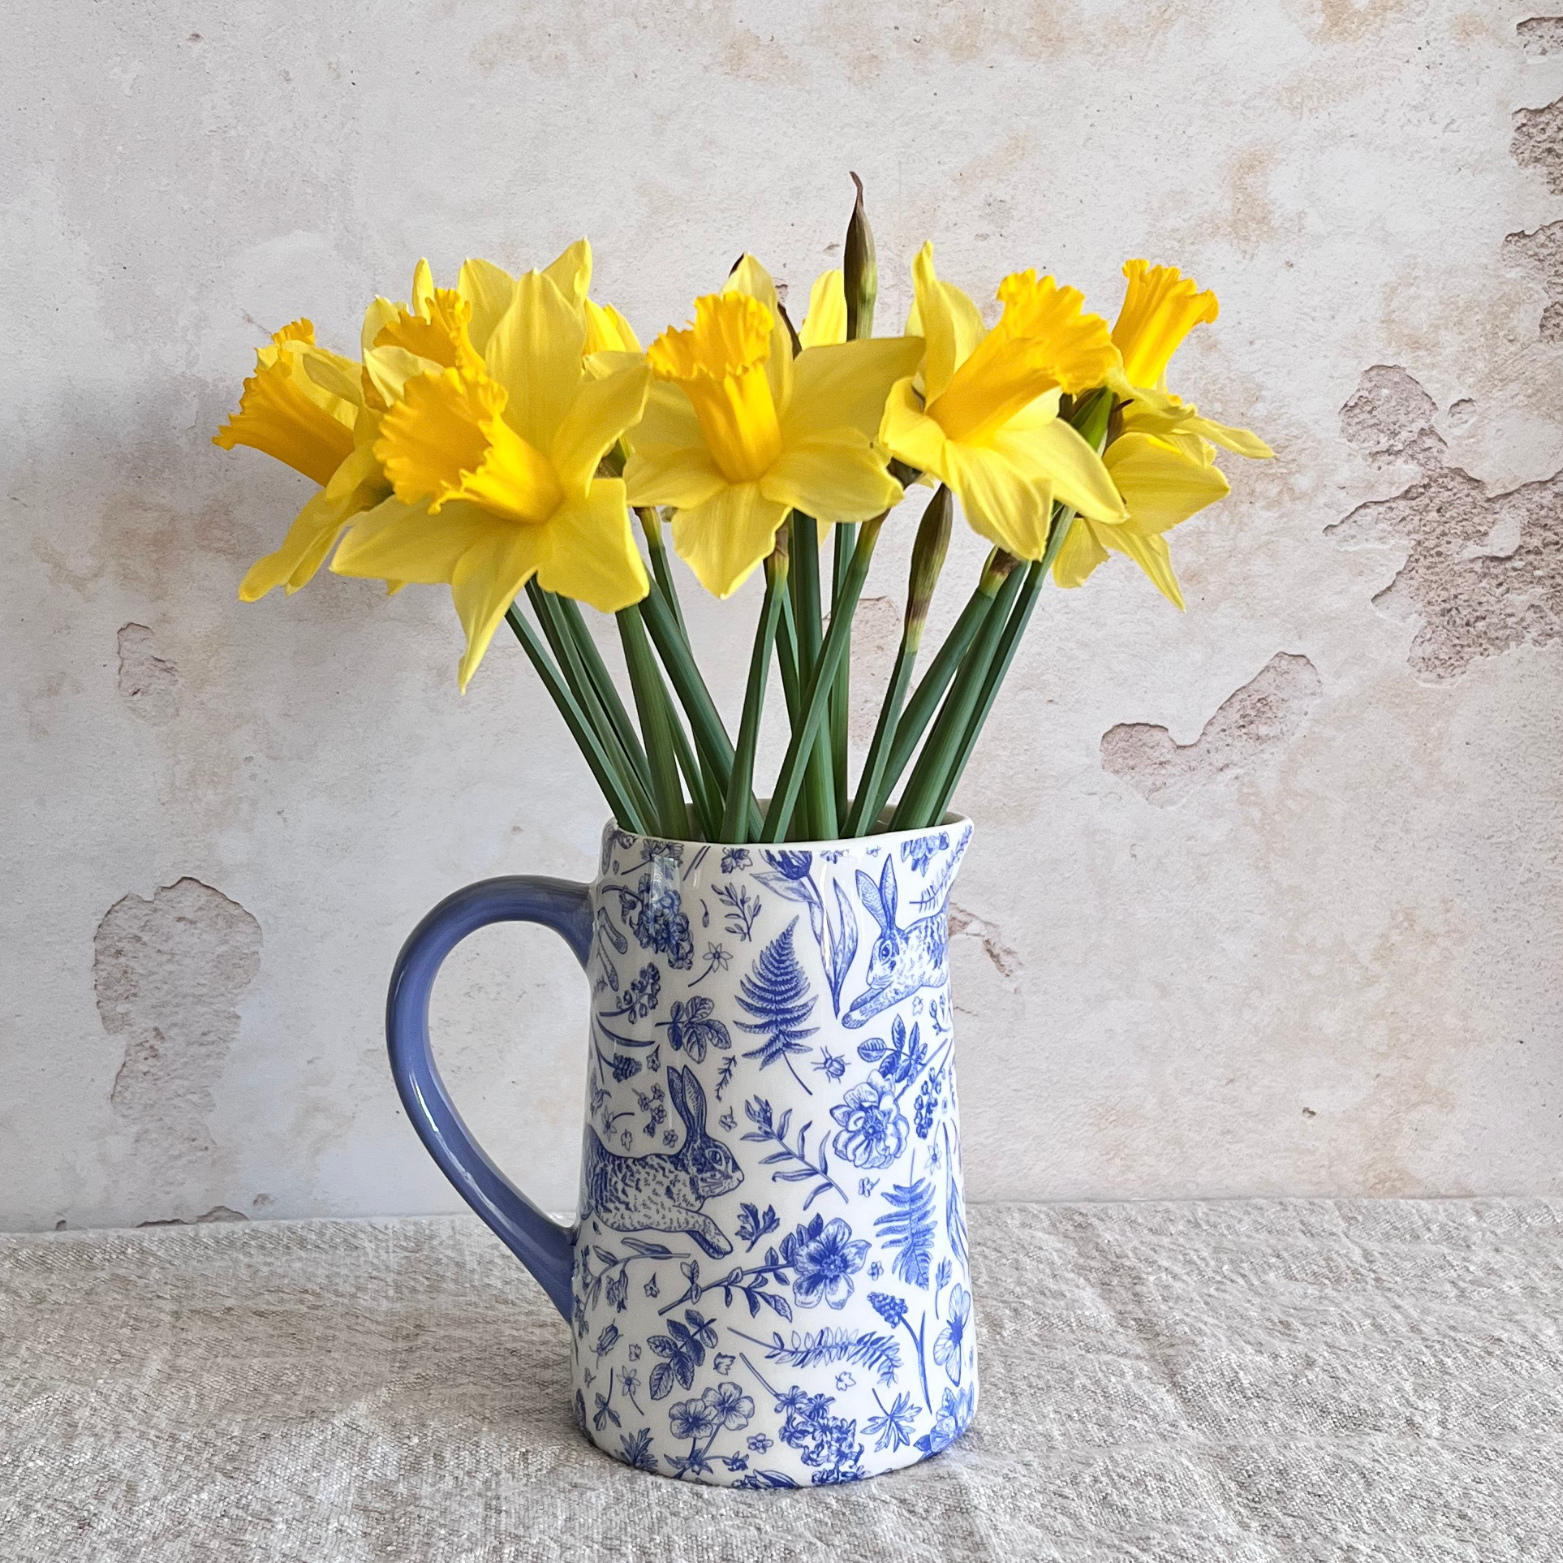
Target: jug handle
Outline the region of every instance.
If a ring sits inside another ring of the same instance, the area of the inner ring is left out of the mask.
[[[539,876],[507,876],[474,883],[444,899],[425,916],[402,947],[393,972],[387,1003],[386,1032],[392,1072],[402,1102],[426,1149],[460,1194],[532,1274],[567,1321],[572,1309],[571,1280],[577,1226],[563,1226],[538,1209],[499,1169],[477,1143],[452,1102],[434,1062],[428,1024],[431,989],[443,961],[460,941],[483,926],[506,921],[536,922],[560,934],[584,969],[591,945],[592,917],[588,885]]]

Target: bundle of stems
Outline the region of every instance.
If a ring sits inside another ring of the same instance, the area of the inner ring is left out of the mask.
[[[535,622],[514,603],[507,619],[578,744],[620,826],[639,833],[733,844],[835,839],[922,828],[944,818],[1030,620],[1036,599],[1075,520],[1073,510],[1054,504],[1045,554],[1031,563],[992,549],[969,598],[920,679],[913,683],[934,590],[944,566],[952,529],[952,495],[940,484],[923,512],[912,551],[901,638],[865,762],[853,788],[848,774],[847,715],[852,622],[885,517],[854,527],[836,525],[827,613],[821,579],[821,551],[816,518],[793,510],[764,565],[764,593],[755,630],[736,741],[729,733],[696,662],[667,554],[663,523],[652,508],[637,510],[652,568],[649,595],[615,615],[638,723],[630,717],[577,603],[530,583],[525,592]],[[790,737],[768,802],[755,797],[754,768],[773,657],[779,665]],[[1103,388],[1067,411],[1072,426],[1098,450],[1105,442],[1113,396]]]

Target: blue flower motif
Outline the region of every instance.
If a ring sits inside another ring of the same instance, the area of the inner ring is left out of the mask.
[[[675,1438],[699,1440],[716,1429],[717,1419],[714,1406],[703,1396],[672,1404],[669,1413],[670,1430]]]
[[[911,1443],[916,1414],[910,1395],[904,1392],[897,1394],[891,1406],[886,1408],[876,1389],[873,1395],[881,1410],[881,1415],[869,1418],[864,1425],[865,1436],[876,1438],[875,1450],[899,1449]]]
[[[627,1434],[621,1437],[622,1457],[626,1463],[644,1470],[657,1470],[657,1463],[655,1455],[652,1451],[652,1436],[649,1428],[642,1428],[632,1436]]]
[[[693,961],[693,945],[688,917],[682,912],[680,896],[676,887],[646,873],[641,875],[635,893],[636,908],[632,928],[641,947],[664,955],[673,969],[690,969]]]
[[[859,1168],[885,1168],[901,1154],[906,1142],[908,1122],[900,1111],[895,1093],[879,1075],[875,1074],[868,1080],[850,1089],[841,1104],[831,1110],[831,1116],[840,1127],[832,1141],[834,1151]]]
[[[900,849],[902,859],[910,864],[917,873],[924,874],[935,852],[947,849],[949,844],[948,835],[945,831],[934,835],[902,841]]]
[[[762,1433],[749,1436],[746,1442],[750,1451],[759,1454],[763,1454],[773,1446],[773,1441],[766,1435]]]
[[[929,1433],[916,1440],[916,1446],[925,1454],[937,1454],[949,1446],[969,1424],[974,1407],[974,1390],[969,1386],[956,1395],[949,1389],[945,1389],[933,1426]]]
[[[755,1403],[751,1397],[743,1393],[739,1385],[730,1381],[705,1390],[701,1398],[709,1411],[713,1427],[722,1427],[729,1431],[740,1431],[751,1421],[755,1410]]]
[[[812,858],[809,852],[784,850],[777,852],[766,851],[764,855],[768,863],[788,880],[799,881],[806,879],[810,873]]]
[[[948,1319],[935,1341],[933,1352],[935,1362],[944,1368],[952,1383],[959,1385],[962,1373],[963,1339],[970,1316],[971,1302],[970,1293],[957,1282],[950,1290],[948,1301]]]
[[[842,1309],[853,1291],[852,1276],[862,1269],[870,1244],[865,1240],[853,1240],[848,1224],[838,1216],[826,1223],[822,1215],[816,1214],[808,1223],[802,1224],[782,1242],[783,1262],[794,1270],[793,1292],[797,1307],[812,1308],[823,1302],[835,1310]]]
[[[751,861],[751,856],[748,850],[742,847],[725,848],[721,855],[720,866],[721,872],[725,875],[748,868]]]
[[[868,1296],[869,1303],[892,1328],[897,1327],[903,1323],[907,1314],[907,1304],[904,1300],[893,1295],[879,1292],[871,1292]]]

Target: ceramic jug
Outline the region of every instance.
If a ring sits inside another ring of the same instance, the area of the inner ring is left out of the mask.
[[[392,1068],[404,1106],[429,1151],[459,1191],[536,1278],[569,1325],[576,1419],[584,1436],[612,1457],[660,1475],[737,1487],[790,1488],[858,1480],[937,1454],[964,1430],[975,1409],[977,1382],[949,991],[947,900],[972,827],[954,817],[934,828],[835,842],[735,847],[655,839],[608,828],[594,883],[517,876],[478,883],[444,900],[413,932],[395,966],[386,1021]],[[539,922],[563,936],[590,979],[586,1117],[577,1219],[566,1228],[536,1209],[474,1142],[440,1081],[430,1050],[427,1005],[440,962],[465,935],[496,921]]]

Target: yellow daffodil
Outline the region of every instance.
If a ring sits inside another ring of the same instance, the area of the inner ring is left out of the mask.
[[[868,520],[898,503],[902,492],[873,443],[890,384],[915,370],[923,344],[913,337],[844,342],[844,302],[839,333],[823,315],[796,357],[772,279],[753,257],[744,256],[721,293],[699,298],[692,327],[665,331],[646,353],[654,381],[625,475],[633,504],[672,506],[674,546],[708,590],[723,599],[735,591],[772,549],[775,533],[794,506],[827,525]],[[829,310],[830,285],[823,279],[810,315]]]
[[[1229,483],[1213,462],[1216,444],[1248,457],[1270,457],[1270,448],[1247,430],[1225,426],[1203,417],[1165,388],[1167,364],[1193,327],[1217,319],[1218,299],[1172,267],[1151,267],[1143,260],[1130,260],[1123,269],[1129,286],[1112,335],[1123,361],[1107,377],[1121,404],[1113,422],[1122,431],[1107,447],[1103,460],[1127,506],[1127,520],[1116,526],[1101,526],[1086,516],[1075,522],[1054,564],[1055,581],[1065,587],[1079,586],[1113,550],[1134,560],[1170,602],[1185,606],[1163,534],[1229,492]]]
[[[279,549],[255,563],[239,588],[241,599],[252,602],[280,584],[291,594],[311,579],[352,517],[382,500],[390,491],[371,449],[377,421],[364,404],[356,363],[315,345],[312,322],[298,319],[274,334],[270,344],[258,350],[256,373],[245,381],[239,409],[212,440],[226,450],[243,444],[272,455],[321,486],[299,512]]]
[[[641,415],[649,376],[639,361],[595,378],[587,369],[590,253],[583,240],[547,269],[514,278],[486,262],[466,262],[456,290],[433,289],[420,266],[411,312],[380,307],[364,369],[387,404],[374,448],[395,493],[356,523],[331,565],[340,574],[449,585],[468,639],[459,681],[464,690],[513,598],[535,574],[543,586],[612,613],[644,597],[649,582],[630,529],[623,482],[596,476],[600,458]]]
[[[915,304],[907,330],[921,333],[928,343],[920,390],[913,378],[903,379],[890,392],[879,439],[892,454],[953,490],[975,531],[1022,559],[1038,559],[1045,551],[1053,503],[1058,500],[1108,525],[1121,521],[1125,509],[1097,453],[1058,414],[1061,393],[1077,394],[1100,386],[1119,359],[1103,319],[1081,313],[1082,294],[1028,271],[1006,277],[997,292],[1005,308],[997,325],[987,331],[975,304],[964,292],[936,277],[931,245],[925,245],[914,263]]]

